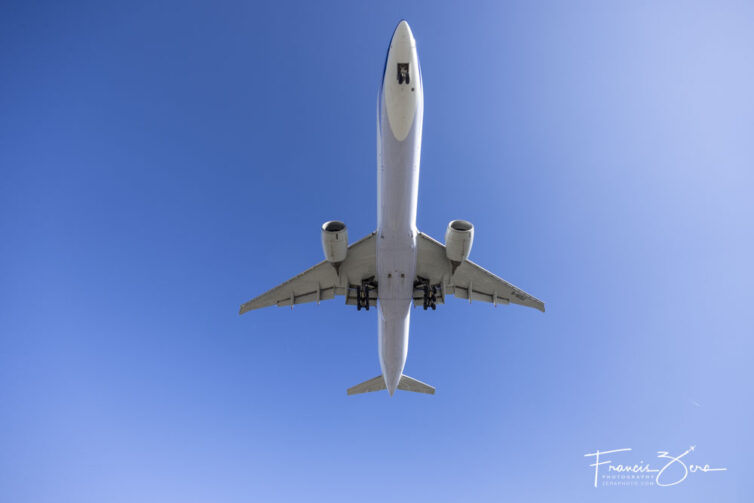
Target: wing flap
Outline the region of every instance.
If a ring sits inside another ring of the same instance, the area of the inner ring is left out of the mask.
[[[309,292],[298,294],[294,292],[292,297],[284,298],[276,302],[277,307],[281,307],[321,301],[334,299],[336,288],[332,287],[328,288],[322,288],[318,291],[316,290]]]

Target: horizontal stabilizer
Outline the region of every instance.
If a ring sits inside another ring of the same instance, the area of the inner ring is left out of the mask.
[[[350,388],[346,391],[348,395],[352,395],[383,390],[387,390],[384,378],[380,375]],[[397,389],[405,391],[415,392],[429,394],[435,394],[435,388],[427,384],[402,374]]]
[[[386,385],[383,377],[384,376],[380,375],[376,377],[359,384],[348,389],[347,392],[348,395],[352,395],[376,391],[382,390],[386,390]]]
[[[435,394],[435,388],[427,384],[412,378],[406,375],[402,375],[398,385],[398,389],[401,390],[421,393],[430,394]]]

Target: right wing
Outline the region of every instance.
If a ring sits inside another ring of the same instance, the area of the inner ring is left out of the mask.
[[[446,257],[445,246],[427,235],[420,232],[417,241],[417,276],[424,278],[432,285],[441,285],[441,296],[437,303],[442,303],[446,294],[452,294],[460,298],[491,303],[495,305],[512,303],[535,308],[543,312],[545,311],[544,303],[540,300],[502,279],[471,261],[465,260],[454,269],[453,265]],[[415,291],[414,298],[415,305],[419,303],[421,298],[421,292]]]
[[[241,305],[239,314],[243,314],[251,310],[272,306],[291,306],[304,303],[333,299],[335,295],[346,295],[346,304],[356,304],[356,295],[355,288],[351,285],[360,285],[364,281],[374,277],[376,273],[376,253],[375,232],[349,246],[345,259],[338,267],[326,261],[321,262],[291,279],[255,298]],[[376,289],[369,289],[370,305],[376,305],[377,293]]]

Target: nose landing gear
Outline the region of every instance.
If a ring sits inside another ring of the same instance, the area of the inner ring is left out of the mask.
[[[410,84],[409,63],[397,63],[397,77],[399,85],[404,84]]]

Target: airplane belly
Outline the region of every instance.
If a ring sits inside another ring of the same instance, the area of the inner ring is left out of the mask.
[[[399,157],[387,156],[397,162],[383,164],[381,176],[381,217],[377,233],[376,245],[379,318],[378,339],[380,362],[387,389],[393,392],[397,386],[402,374],[407,355],[409,328],[409,319],[416,265],[416,248],[415,201],[412,205],[412,164]]]
[[[380,361],[387,388],[392,394],[401,378],[407,355],[410,317],[416,268],[416,244],[417,236],[416,219],[423,112],[423,93],[421,76],[414,41],[407,24],[401,23],[397,29],[390,46],[378,103],[378,221],[376,250],[379,309],[378,341]]]

